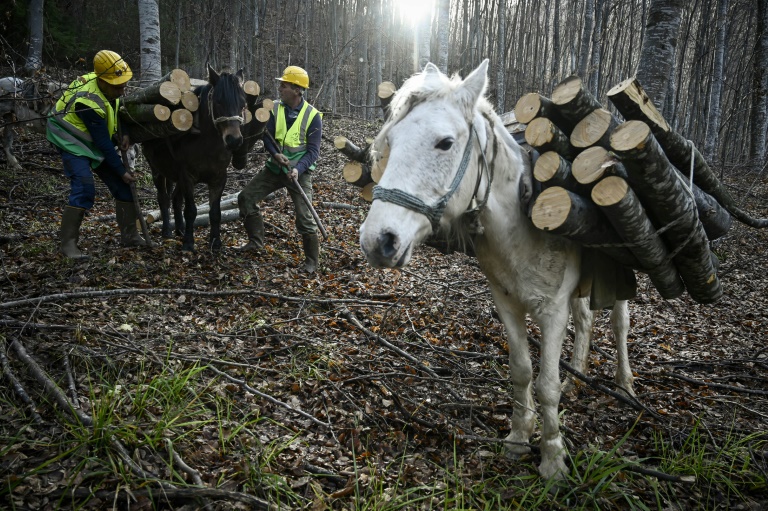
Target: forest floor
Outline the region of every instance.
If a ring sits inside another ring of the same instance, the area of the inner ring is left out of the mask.
[[[303,256],[287,193],[262,203],[267,225],[267,247],[257,256],[234,251],[247,240],[240,221],[223,224],[224,251],[216,255],[205,249],[209,229],[196,227],[196,253],[182,253],[179,240],[167,240],[154,249],[121,249],[111,199],[99,181],[96,205],[84,221],[79,245],[92,257],[85,261],[68,261],[58,253],[57,230],[69,188],[57,155],[41,136],[21,134],[14,147],[25,171],[12,173],[0,160],[0,342],[5,379],[0,391],[0,508],[11,509],[199,509],[198,497],[207,498],[211,509],[260,508],[260,501],[285,509],[765,509],[768,505],[768,273],[766,269],[768,232],[737,224],[713,245],[725,294],[715,305],[699,305],[686,296],[665,302],[642,275],[637,298],[630,303],[629,351],[638,401],[612,397],[615,351],[605,310],[598,315],[590,377],[561,399],[562,430],[568,444],[571,473],[564,488],[554,491],[536,475],[538,435],[532,438],[533,453],[516,460],[506,457],[499,441],[508,433],[512,401],[504,333],[477,261],[463,254],[443,255],[430,248],[419,249],[407,270],[377,270],[368,266],[358,246],[358,229],[369,206],[340,175],[346,159],[333,148],[332,139],[341,134],[361,146],[380,124],[327,115],[320,162],[314,178],[315,204],[328,231],[317,275],[298,272]],[[743,207],[757,216],[768,217],[768,178],[734,168],[726,171],[725,183]],[[263,164],[265,154],[253,153],[245,171],[231,171],[226,193],[236,193]],[[157,207],[150,179],[143,177],[138,190],[145,211]],[[64,410],[51,395],[53,381],[78,408]],[[152,237],[160,242],[159,225],[151,224]],[[24,404],[18,389],[25,390],[33,405]],[[198,188],[200,203],[208,200],[205,188]],[[570,333],[562,358],[570,357]]]

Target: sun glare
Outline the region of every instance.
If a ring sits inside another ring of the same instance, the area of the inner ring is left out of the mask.
[[[397,15],[401,17],[404,21],[413,25],[417,25],[432,14],[434,5],[434,0],[394,0]]]

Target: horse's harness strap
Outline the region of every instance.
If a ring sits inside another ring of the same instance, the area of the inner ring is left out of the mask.
[[[465,174],[469,164],[474,139],[477,135],[474,124],[470,124],[470,134],[457,172],[446,194],[441,197],[434,205],[428,205],[417,197],[407,192],[397,189],[389,189],[376,185],[373,190],[373,200],[378,199],[401,206],[426,216],[430,222],[434,233],[438,232],[441,218],[449,200],[458,188]],[[479,177],[475,192],[479,187]],[[486,201],[488,191],[486,189]]]
[[[211,87],[208,92],[207,100],[210,117],[214,125],[217,125],[224,122],[233,121],[237,121],[242,125],[244,121],[244,117],[242,115],[238,116],[230,116],[214,117],[213,108],[212,96],[213,92],[213,87]]]

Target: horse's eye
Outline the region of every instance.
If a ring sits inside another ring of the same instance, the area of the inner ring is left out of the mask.
[[[452,146],[454,142],[454,139],[450,137],[447,137],[438,142],[435,147],[438,149],[445,151],[449,150]]]

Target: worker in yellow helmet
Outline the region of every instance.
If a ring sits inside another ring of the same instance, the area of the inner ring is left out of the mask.
[[[281,99],[275,104],[265,129],[268,134],[263,138],[265,148],[271,155],[264,167],[243,189],[238,196],[240,212],[249,241],[241,250],[248,251],[258,251],[264,248],[264,224],[258,203],[267,196],[282,187],[286,187],[294,204],[296,229],[302,237],[305,258],[302,268],[306,273],[315,273],[319,258],[319,242],[316,223],[300,192],[292,182],[295,178],[310,201],[312,200],[312,173],[319,155],[322,131],[322,114],[302,97],[309,86],[309,76],[305,70],[297,66],[287,66],[279,80],[278,91]]]
[[[124,168],[121,157],[115,148],[116,141],[122,150],[128,150],[129,142],[127,136],[117,142],[119,98],[123,95],[127,82],[132,78],[132,70],[119,54],[109,50],[101,50],[94,57],[94,71],[79,77],[72,82],[58,101],[54,111],[47,123],[47,139],[57,147],[62,158],[65,175],[70,179],[70,191],[68,203],[63,212],[60,235],[61,251],[68,258],[79,259],[87,257],[78,247],[79,230],[85,214],[94,205],[95,195],[94,173],[103,181],[116,201],[116,216],[123,246],[137,246],[148,244],[138,233],[136,226],[137,213],[134,206],[130,183],[135,181],[135,176]]]

